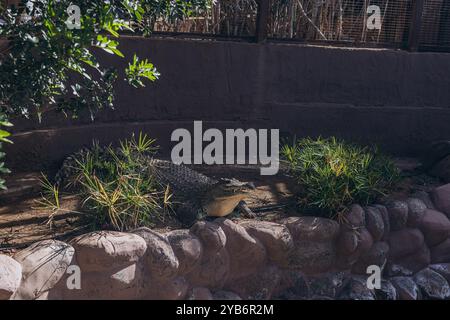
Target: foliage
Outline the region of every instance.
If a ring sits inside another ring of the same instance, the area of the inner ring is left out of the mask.
[[[152,226],[156,223],[170,219],[170,200],[171,196],[167,187],[159,184],[152,172],[146,169],[146,158],[156,150],[154,144],[155,140],[149,139],[146,135],[140,134],[138,140],[133,135],[131,139],[121,142],[121,147],[116,150],[111,147],[102,148],[95,142],[89,151],[79,153],[75,158],[67,186],[70,186],[71,190],[78,190],[83,206],[87,211],[87,216],[97,228],[110,228],[122,231],[142,226]],[[40,202],[45,209],[59,210],[59,187],[48,184],[48,180],[43,180],[44,189],[49,191]]]
[[[299,200],[301,207],[315,211],[320,214],[331,216],[344,212],[349,205],[356,203],[367,205],[384,195],[394,187],[399,178],[399,171],[388,157],[380,153],[376,148],[362,147],[332,138],[326,139],[319,138],[315,140],[307,138],[282,147],[282,155],[287,162],[290,170],[302,189]]]
[[[5,180],[1,178],[1,175],[6,174],[10,172],[5,166],[4,162],[1,160],[5,157],[5,153],[2,150],[2,143],[11,143],[11,142],[8,138],[11,134],[7,131],[2,129],[2,127],[9,127],[13,125],[9,122],[8,122],[6,117],[4,114],[0,113],[0,190],[2,189],[6,189],[5,182]]]
[[[184,18],[212,0],[112,0],[108,1],[98,0],[22,0],[26,4],[25,9],[9,8],[0,10],[0,38],[8,39],[8,46],[0,54],[0,110],[12,114],[19,114],[28,117],[35,114],[40,118],[45,111],[56,109],[76,117],[79,109],[88,108],[93,116],[98,109],[105,107],[114,107],[114,86],[119,75],[119,70],[101,65],[96,57],[99,49],[118,57],[127,59],[119,48],[120,34],[126,31],[133,32],[137,30],[151,32],[143,23],[144,19],[156,19],[161,16]],[[129,61],[125,74],[127,82],[136,87],[146,86],[144,80],[155,81],[159,76],[158,70],[146,59],[140,59],[135,55]],[[70,21],[68,7],[76,4],[81,10],[80,28],[72,28],[66,21]]]

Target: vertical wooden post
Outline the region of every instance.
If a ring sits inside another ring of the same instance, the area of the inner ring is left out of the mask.
[[[257,0],[258,6],[257,12],[256,31],[256,42],[261,43],[267,40],[268,34],[269,10],[270,12],[270,0]]]
[[[411,19],[411,23],[409,32],[408,45],[408,51],[417,51],[419,47],[420,43],[420,37],[422,28],[424,4],[424,0],[414,0],[413,5]]]

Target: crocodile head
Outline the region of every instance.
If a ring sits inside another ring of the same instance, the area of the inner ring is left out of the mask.
[[[223,178],[207,192],[207,196],[205,198],[204,208],[208,216],[222,217],[231,214],[240,202],[246,198],[247,198],[249,193],[255,190],[255,185],[250,182],[244,182],[234,179],[225,179]]]

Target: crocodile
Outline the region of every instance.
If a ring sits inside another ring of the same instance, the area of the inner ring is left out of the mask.
[[[174,164],[173,162],[157,158],[151,155],[144,155],[141,170],[148,170],[156,179],[161,186],[168,186],[172,196],[171,201],[173,205],[176,218],[185,226],[190,226],[198,220],[207,217],[210,219],[227,216],[234,212],[236,208],[253,217],[255,216],[244,201],[248,196],[251,191],[255,189],[255,185],[251,182],[243,182],[233,178],[224,178],[214,179],[187,167],[181,164]],[[62,166],[55,177],[56,184],[61,185],[68,181],[70,176],[74,173],[76,161],[86,155],[91,149],[84,149],[70,156],[65,159]],[[98,152],[106,153],[104,148],[100,148]]]

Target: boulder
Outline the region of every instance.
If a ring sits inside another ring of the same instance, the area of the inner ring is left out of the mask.
[[[407,198],[406,202],[408,206],[408,215],[407,226],[411,228],[415,228],[419,226],[421,223],[425,214],[427,207],[423,201],[419,199],[415,198]]]
[[[424,236],[420,230],[408,228],[397,231],[391,232],[389,240],[390,252],[390,256],[394,258],[405,256],[412,254],[420,250],[424,245]]]
[[[336,239],[339,233],[339,224],[334,220],[317,217],[307,216],[302,217],[290,217],[282,221],[283,224],[285,224],[291,233],[294,240],[294,242],[308,241],[321,242],[325,242],[332,241]]]
[[[350,254],[346,255],[339,255],[337,261],[337,265],[340,270],[348,269],[352,269],[352,266],[359,260],[361,255],[367,253],[373,245],[373,239],[369,231],[363,226],[358,232],[358,245],[356,251]]]
[[[215,292],[214,291],[213,296],[214,300],[233,300],[237,301],[238,300],[242,300],[240,296],[235,293],[227,291],[220,290]]]
[[[153,231],[153,230],[143,227],[133,231],[133,236],[143,239],[147,249],[145,252],[145,257],[146,265],[152,277],[158,279],[174,279],[178,273],[179,267],[179,262],[169,242],[165,236]]]
[[[388,277],[409,277],[413,275],[413,271],[410,270],[403,266],[396,264],[391,261],[388,261],[385,268],[385,272]]]
[[[357,249],[359,242],[358,234],[354,231],[345,231],[341,232],[337,240],[337,245],[336,249],[338,254],[347,255],[354,253]]]
[[[189,287],[189,283],[185,278],[181,277],[175,277],[177,278],[161,281],[157,281],[157,280],[150,284],[150,289],[145,298],[152,300],[184,300],[187,296]]]
[[[288,229],[285,225],[262,221],[247,221],[241,224],[251,236],[259,240],[265,247],[268,255],[268,259],[280,266],[286,266],[289,262],[289,257],[294,247],[294,241]]]
[[[436,208],[433,203],[430,196],[426,191],[420,190],[415,192],[412,195],[413,198],[416,198],[420,200],[425,204],[428,209],[432,209],[435,210]]]
[[[431,299],[439,299],[443,300],[449,298],[450,298],[450,288],[448,283],[445,278],[438,273],[434,271],[429,268],[426,268],[419,272],[414,276],[414,280],[421,290],[423,295]]]
[[[16,291],[19,287],[21,283],[22,275],[22,268],[20,264],[15,260],[5,255],[0,255],[0,300],[8,300]]]
[[[201,301],[212,300],[214,299],[212,294],[210,290],[208,288],[200,287],[196,287],[194,288],[193,288],[189,291],[187,299],[190,300],[199,300]]]
[[[382,239],[384,235],[385,230],[384,229],[384,223],[382,215],[378,208],[374,207],[366,207],[365,210],[365,215],[366,227],[367,229],[371,234],[374,240],[374,241],[378,241]]]
[[[203,249],[202,257],[199,265],[186,275],[186,277],[192,286],[205,287],[212,289],[221,289],[227,280],[230,272],[230,258],[229,254],[225,248],[227,241],[226,235],[221,227],[214,223],[203,221],[199,221],[191,227],[191,232],[200,239]]]
[[[375,294],[374,290],[369,289],[367,285],[367,276],[363,276],[351,275],[348,284],[339,298],[341,300],[375,300]]]
[[[397,300],[397,293],[396,289],[392,283],[390,281],[386,280],[382,280],[381,283],[381,288],[379,289],[375,289],[376,300]]]
[[[431,193],[431,197],[436,208],[440,211],[444,213],[450,218],[450,184],[446,184],[446,185],[441,186],[434,189]]]
[[[450,261],[450,239],[447,239],[447,240],[434,247],[430,248],[431,254],[431,262],[434,263],[449,263]]]
[[[450,283],[450,263],[444,263],[440,264],[433,264],[429,266],[430,269],[438,273],[442,276]]]
[[[347,228],[351,230],[360,228],[365,226],[365,214],[364,209],[360,206],[356,204],[351,206],[349,211],[344,215],[344,224]]]
[[[397,293],[397,296],[399,300],[420,300],[422,296],[419,288],[415,282],[412,277],[407,277],[402,276],[398,277],[394,277],[390,279],[390,281],[395,288]]]
[[[336,259],[336,252],[333,243],[327,242],[303,241],[295,242],[295,248],[292,253],[290,260],[290,267],[294,268],[307,274],[314,274],[327,272],[333,267]]]
[[[227,284],[226,289],[236,293],[244,300],[270,300],[279,286],[281,281],[282,276],[281,272],[278,267],[269,265],[265,267],[261,270],[247,277],[238,279],[231,284]]]
[[[79,236],[70,242],[75,249],[78,264],[83,272],[116,271],[123,269],[139,260],[145,253],[147,246],[143,238],[130,233],[124,233],[112,231],[102,231],[98,232],[94,232]]]
[[[385,242],[376,242],[370,249],[370,250],[362,254],[358,262],[353,266],[352,271],[356,274],[367,274],[367,267],[373,265],[379,266],[382,270],[386,263],[389,250],[389,245]]]
[[[274,299],[289,300],[302,300],[310,298],[310,290],[307,277],[301,272],[291,269],[283,269],[281,275],[280,283],[279,287],[274,295]]]
[[[450,237],[450,221],[445,215],[440,212],[431,209],[427,209],[420,225],[420,230],[424,233],[426,243],[431,247],[435,246],[444,241]]]
[[[27,248],[15,254],[14,258],[22,267],[22,280],[20,286],[11,299],[22,300],[33,300],[39,298],[51,289],[62,279],[66,272],[67,268],[71,263],[74,257],[75,252],[73,247],[63,242],[54,240],[45,240],[34,244]]]
[[[412,254],[405,256],[395,258],[390,262],[401,266],[407,270],[411,270],[412,272],[416,272],[426,267],[430,264],[431,260],[430,255],[430,251],[426,245],[423,245],[418,251]]]
[[[396,201],[389,201],[386,205],[389,215],[390,223],[390,227],[392,231],[397,231],[402,229],[406,227],[407,222],[408,218],[408,206],[406,202],[402,201],[394,200]]]
[[[184,275],[188,273],[194,269],[200,262],[203,252],[202,244],[199,239],[188,230],[177,230],[169,232],[166,236],[179,262],[178,275]]]
[[[221,218],[216,220],[216,222],[223,230],[227,239],[225,247],[230,256],[230,268],[229,279],[230,281],[253,274],[266,264],[267,255],[264,247],[259,240],[250,236],[244,228],[228,219]]]
[[[374,206],[379,210],[379,211],[382,217],[384,226],[384,232],[383,236],[381,240],[383,241],[387,241],[389,238],[391,230],[390,224],[390,220],[388,211],[386,207],[382,205],[378,205],[378,204]]]
[[[226,249],[222,248],[217,251],[211,250],[205,250],[202,258],[200,264],[184,277],[186,278],[192,286],[205,287],[212,289],[221,289],[229,278],[230,270],[230,257]]]
[[[323,274],[318,276],[312,277],[308,279],[308,285],[310,294],[314,297],[328,297],[334,299],[339,296],[343,289],[347,286],[350,279],[347,272],[329,272],[331,273]]]
[[[199,238],[204,246],[209,250],[216,251],[216,252],[225,247],[227,239],[225,234],[221,227],[217,224],[205,221],[199,221],[192,226],[190,230],[193,234]]]

